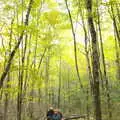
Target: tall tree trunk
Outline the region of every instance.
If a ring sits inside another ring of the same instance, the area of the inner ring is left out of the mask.
[[[41,66],[42,62],[46,52],[47,48],[44,48],[44,50],[39,62],[38,69],[39,70]]]
[[[20,70],[19,75],[18,89],[18,103],[17,104],[18,108],[17,111],[18,109],[18,114],[17,119],[20,120],[21,120],[22,106],[23,92],[23,84],[24,70],[25,58],[26,54],[27,44],[27,36],[26,34],[25,41],[25,46],[23,46],[23,40],[22,43],[22,48],[21,57],[22,57],[20,61],[21,61],[22,67],[22,69],[19,68],[19,72]],[[20,63],[19,66],[20,68]]]
[[[93,74],[93,78],[94,82],[93,88],[94,86],[94,96],[95,112],[95,116],[96,120],[102,120],[101,111],[101,106],[100,95],[99,80],[99,60],[98,51],[97,42],[97,38],[95,29],[93,20],[92,11],[92,0],[86,0],[86,5],[88,13],[88,23],[90,31],[92,42],[92,66],[93,72],[92,70]]]
[[[26,66],[27,66],[26,73],[25,73],[24,90],[25,92],[24,92],[24,95],[26,95],[26,92],[27,92],[28,78],[29,77],[29,68],[30,68],[30,55],[31,55],[30,47],[31,47],[31,34],[30,34],[28,39],[29,41],[28,41],[28,53],[26,57],[27,58],[27,63],[26,63],[27,65]],[[27,41],[26,42],[27,42]],[[27,43],[26,44],[27,44]]]
[[[8,120],[7,119],[8,105],[9,99],[8,100],[9,96],[9,93],[7,93],[9,92],[5,93],[5,100],[4,107],[5,105],[4,110],[4,120]],[[12,25],[13,27],[14,17],[11,22],[11,26],[10,35],[9,48],[9,53],[11,52],[11,48],[12,38],[13,33],[13,29]],[[8,72],[7,79],[7,87],[6,85],[7,89],[9,89],[10,85],[9,86],[10,76],[10,72]]]
[[[83,90],[83,86],[81,80],[78,66],[77,53],[77,48],[76,41],[76,37],[74,29],[73,22],[70,10],[68,6],[68,3],[67,2],[69,1],[65,0],[66,7],[68,12],[70,22],[72,30],[73,37],[74,43],[74,51],[75,61],[75,65],[77,73],[78,78],[80,85],[80,86]]]
[[[108,110],[109,120],[113,119],[112,118],[112,112],[111,109],[112,111],[111,106],[111,100],[110,96],[109,85],[108,81],[107,72],[105,58],[103,44],[102,34],[101,30],[100,17],[99,13],[99,9],[98,6],[99,8],[98,2],[100,1],[97,0],[97,10],[98,22],[98,26],[100,41],[101,54],[103,67],[104,78],[103,76],[105,83],[106,92],[107,98],[107,104]]]
[[[79,11],[82,19],[82,23],[84,34],[85,50],[85,54],[86,52],[85,57],[86,55],[87,65],[88,71],[90,84],[91,90],[91,95],[93,92],[93,88],[92,90],[93,86],[92,88],[93,84],[93,80],[91,68],[90,60],[89,56],[89,52],[90,52],[88,48],[88,38],[89,40],[87,33],[88,35],[87,30],[85,26],[85,23],[83,14],[84,14],[82,11],[81,7],[79,6],[83,5],[79,2],[81,1],[78,2],[79,7]]]
[[[117,41],[116,33],[114,29],[114,36],[115,36],[116,66],[117,67],[117,70],[116,71],[118,71],[116,72],[116,78],[117,78],[117,80],[120,80],[120,52],[119,51],[118,41]],[[120,82],[120,81],[119,81]]]
[[[24,74],[25,59],[26,55],[27,43],[27,37],[28,37],[26,33],[25,38],[24,42],[22,39],[21,43],[22,49],[23,50],[19,51],[20,56],[19,61],[19,74],[18,89],[17,104],[17,120],[21,120],[22,119],[21,115],[22,117],[22,107],[23,93],[23,88]],[[23,11],[24,13],[23,8],[24,4],[24,0],[22,0],[22,16],[21,23],[23,26]]]
[[[117,25],[116,18],[114,12],[112,4],[111,6],[112,18],[115,31],[118,42],[118,44],[120,49],[120,38],[119,31]]]
[[[68,69],[68,73],[67,77],[68,75],[67,80],[68,78],[67,82],[68,86],[67,84],[68,88],[67,86],[68,94],[68,102],[69,106],[68,111],[70,114],[72,112],[71,107],[71,103],[70,90],[70,70],[69,65],[67,69]]]
[[[60,108],[61,98],[61,57],[60,55],[59,66],[59,82],[58,95],[58,108]]]
[[[21,61],[20,56],[21,58],[20,49],[19,51],[19,61],[18,74],[18,88],[17,101],[17,120],[21,120],[21,112],[20,99],[20,94],[22,94],[20,90],[21,88],[21,76],[20,78],[21,74]]]
[[[87,30],[85,26],[84,15],[84,14],[80,6],[81,6],[80,0],[78,3],[79,7],[79,11],[82,19],[82,24],[84,33],[84,37],[85,41],[84,39],[85,45],[85,54],[87,62],[87,66],[89,78],[89,83],[91,83],[87,86],[86,91],[86,101],[87,105],[86,106],[87,116],[87,120],[91,119],[90,118],[90,114],[89,111],[90,113],[89,102],[89,95],[90,91],[89,93],[89,88],[91,88],[91,95],[93,95],[93,81],[91,69],[90,61],[89,56],[88,43],[88,39]]]
[[[46,104],[48,105],[49,97],[48,97],[48,93],[49,93],[49,58],[50,56],[49,55],[48,56],[46,56],[46,65],[45,66],[47,66],[45,67],[45,100],[46,100]],[[49,50],[49,49],[48,49]],[[48,52],[49,52],[49,51]],[[48,107],[48,106],[47,107]]]

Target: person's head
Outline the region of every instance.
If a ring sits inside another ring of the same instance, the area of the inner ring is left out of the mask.
[[[53,107],[50,107],[49,110],[53,110]]]
[[[54,108],[54,113],[58,113],[59,111],[60,110],[56,108],[55,110]]]

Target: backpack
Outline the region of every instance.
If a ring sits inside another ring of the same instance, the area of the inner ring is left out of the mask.
[[[58,114],[53,114],[52,119],[53,120],[61,120],[61,116],[58,112]]]

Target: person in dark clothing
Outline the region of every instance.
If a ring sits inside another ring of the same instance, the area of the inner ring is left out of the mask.
[[[54,111],[52,107],[50,107],[47,113],[47,120],[52,120],[52,117],[54,113]]]
[[[57,109],[55,109],[54,112],[52,119],[53,120],[63,120],[63,117],[61,112]]]

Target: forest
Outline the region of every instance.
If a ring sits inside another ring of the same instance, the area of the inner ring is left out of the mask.
[[[46,113],[50,106],[60,109],[65,119],[68,120],[72,120],[71,116],[82,116],[74,119],[75,120],[120,120],[120,1],[118,0],[0,0],[0,120],[46,120]]]

